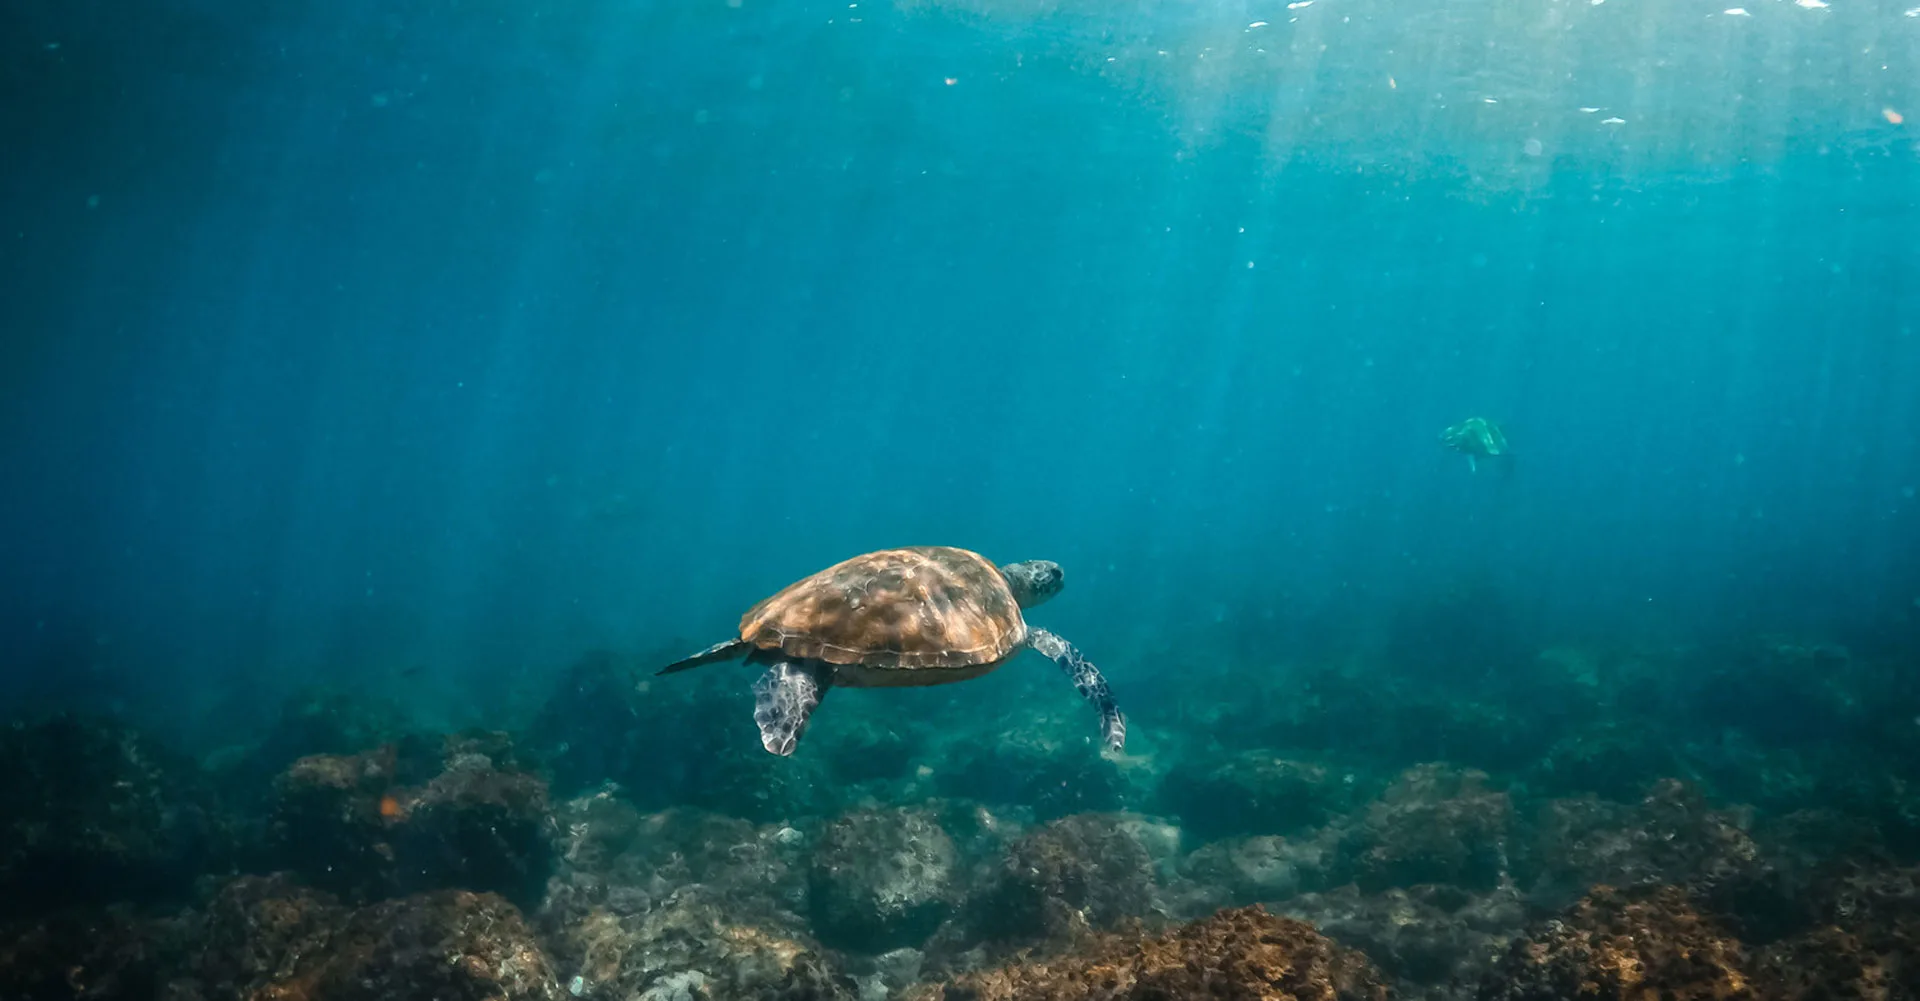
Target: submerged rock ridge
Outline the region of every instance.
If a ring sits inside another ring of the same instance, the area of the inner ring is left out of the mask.
[[[1920,692],[1893,666],[1815,643],[1765,645],[1742,653],[1547,651],[1518,669],[1358,675],[1350,666],[1194,675],[1135,718],[1126,754],[1102,753],[1050,678],[1013,676],[1007,688],[847,695],[791,759],[759,750],[738,677],[711,673],[657,692],[621,657],[583,658],[523,731],[417,732],[396,721],[394,704],[302,693],[285,711],[260,715],[294,729],[188,754],[123,721],[60,716],[14,721],[0,736],[0,998],[298,1001],[406,997],[631,1001],[1166,998],[1411,998],[1464,1001],[1920,998]],[[1717,656],[1741,670],[1794,679],[1807,722],[1754,718],[1785,709],[1697,661]],[[1715,731],[1694,723],[1711,702]]]

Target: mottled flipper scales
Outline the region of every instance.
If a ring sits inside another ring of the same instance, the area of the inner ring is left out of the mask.
[[[831,684],[831,669],[824,665],[801,662],[781,661],[772,665],[753,685],[756,701],[754,716],[766,751],[785,757],[793,752],[808,723],[811,714]]]
[[[1107,682],[1094,665],[1072,645],[1057,635],[1042,629],[1030,629],[1028,643],[1037,651],[1050,658],[1067,673],[1080,693],[1099,712],[1104,743],[1110,750],[1119,751],[1124,745],[1126,734],[1125,718],[1116,705]]]

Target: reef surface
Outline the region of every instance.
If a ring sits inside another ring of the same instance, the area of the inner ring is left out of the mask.
[[[1199,667],[1134,709],[1128,752],[1102,755],[1084,707],[1042,670],[991,689],[850,694],[821,717],[794,758],[766,756],[752,737],[743,674],[718,669],[673,686],[647,676],[640,661],[596,653],[569,667],[530,723],[511,731],[415,732],[402,715],[340,693],[304,694],[258,739],[211,754],[169,748],[128,722],[66,715],[16,720],[0,730],[0,998],[334,1001],[382,998],[722,1001],[731,998],[956,1001],[1119,999],[1900,999],[1920,996],[1920,697],[1902,664],[1858,659],[1835,647],[1764,640],[1739,649],[1650,652],[1543,651],[1522,671],[1441,680],[1340,668],[1252,671]]]

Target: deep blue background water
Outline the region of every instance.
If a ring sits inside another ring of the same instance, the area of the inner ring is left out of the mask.
[[[1416,15],[1379,2],[1015,6],[977,3],[288,3],[267,14],[178,1],[142,6],[31,1],[1,12],[0,625],[10,697],[111,700],[190,721],[312,682],[433,685],[464,713],[485,714],[592,646],[671,655],[724,636],[746,604],[786,582],[860,550],[943,543],[1066,564],[1070,589],[1036,618],[1084,646],[1117,680],[1196,665],[1381,656],[1446,640],[1447,621],[1512,637],[1512,647],[1696,643],[1769,631],[1912,651],[1920,596],[1920,211],[1920,20],[1887,3],[1808,8],[1767,0],[1742,19],[1708,5],[1443,3]],[[1511,471],[1474,473],[1436,443],[1441,427],[1476,413],[1502,422],[1518,455]]]

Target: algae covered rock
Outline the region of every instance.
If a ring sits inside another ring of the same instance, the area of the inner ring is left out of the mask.
[[[722,1001],[734,998],[756,998],[777,1001],[853,1001],[857,990],[852,980],[833,965],[792,915],[755,907],[698,884],[685,886],[644,912],[621,914],[597,907],[575,917],[550,936],[563,972],[579,977],[580,996],[596,999],[646,998],[650,1001]]]
[[[383,895],[397,887],[397,859],[390,842],[401,813],[398,797],[397,750],[393,744],[355,755],[313,755],[299,759],[275,780],[268,838],[273,861],[304,875],[326,889],[356,897]]]
[[[102,722],[61,716],[34,723],[0,726],[0,918],[113,900],[149,901],[185,895],[194,877],[223,858],[228,844],[223,816],[193,763],[179,760],[139,733]]]
[[[1591,797],[1543,803],[1515,857],[1515,877],[1537,906],[1557,908],[1597,884],[1627,887],[1669,883],[1686,887],[1699,906],[1744,934],[1774,937],[1800,921],[1791,900],[1794,878],[1752,839],[1746,811],[1710,807],[1696,788],[1674,780],[1663,780],[1632,808]]]
[[[912,810],[854,812],[830,823],[820,835],[809,866],[810,903],[815,925],[822,939],[840,947],[874,953],[924,942],[953,908],[958,857],[954,843],[930,813]]]
[[[87,999],[91,1001],[146,1001],[157,996],[165,970],[177,946],[177,934],[163,923],[144,918],[129,907],[118,905],[99,909],[66,909],[35,919],[0,924],[0,998],[34,1001],[41,999]]]
[[[1102,935],[1068,955],[960,975],[942,986],[925,988],[908,996],[917,1001],[1159,1001],[1186,998],[1216,998],[1225,1001],[1384,1001],[1390,992],[1366,959],[1329,941],[1309,925],[1252,908],[1226,911],[1153,937],[1139,933]]]
[[[1735,1001],[1756,997],[1743,944],[1700,912],[1684,891],[1663,885],[1635,894],[1600,886],[1562,916],[1514,943],[1483,980],[1477,994],[1479,1001],[1554,1001],[1575,997],[1603,1001],[1651,999]]]
[[[552,863],[554,829],[544,779],[522,770],[498,767],[489,756],[470,750],[450,754],[444,770],[416,792],[403,793],[399,798],[400,822],[396,846],[407,885],[452,886],[496,891],[519,902],[537,901]]]
[[[567,980],[580,976],[581,997],[620,999],[721,999],[823,985],[830,992],[839,990],[840,972],[829,966],[798,912],[806,906],[807,836],[793,827],[763,825],[689,808],[642,814],[610,789],[564,803],[559,814],[564,833],[560,857],[538,920]]]
[[[1789,1001],[1860,1001],[1920,997],[1920,869],[1879,864],[1842,864],[1809,887],[1804,897],[1814,924],[1802,933],[1758,948],[1752,966],[1767,995]]]
[[[1891,922],[1847,926],[1829,925],[1763,949],[1752,963],[1757,981],[1763,985],[1764,996],[1782,1001],[1873,1001],[1920,996],[1920,921],[1905,917]]]
[[[174,1001],[386,1001],[398,998],[433,998],[448,1001],[556,1001],[566,995],[546,954],[517,908],[497,895],[448,890],[383,901],[352,911],[328,895],[309,890],[282,876],[231,879],[217,889],[202,909],[185,917],[172,941],[184,944],[184,954],[170,960],[163,993],[142,995]]]
[[[212,1001],[240,1001],[273,995],[272,986],[295,970],[303,958],[322,954],[351,914],[332,895],[300,886],[284,873],[267,876],[240,876],[221,884],[204,907],[190,917],[183,930],[192,947],[179,971],[179,979],[192,983],[194,995]]]
[[[1525,924],[1526,911],[1517,895],[1507,888],[1476,895],[1451,886],[1427,884],[1408,889],[1394,888],[1375,894],[1364,894],[1351,884],[1332,891],[1303,895],[1280,906],[1281,913],[1309,921],[1335,941],[1358,950],[1392,976],[1422,986],[1474,981]]]
[[[1367,892],[1427,883],[1448,883],[1475,890],[1492,889],[1506,873],[1512,809],[1508,794],[1487,788],[1485,773],[1431,764],[1408,769],[1367,809],[1361,823],[1348,833],[1341,848],[1343,872]]]
[[[389,745],[353,756],[315,755],[298,760],[276,780],[269,830],[270,856],[320,886],[358,900],[448,886],[500,892],[524,904],[538,899],[551,866],[554,829],[544,781],[529,772],[496,763],[489,751],[511,763],[512,755],[501,737],[463,735],[447,739],[437,753],[408,745]]]
[[[538,916],[545,934],[565,940],[591,918],[602,930],[641,919],[687,893],[724,902],[724,909],[744,923],[746,915],[757,915],[761,925],[796,930],[803,925],[796,913],[806,908],[806,837],[795,828],[759,824],[689,808],[642,814],[608,790],[568,802],[560,811],[564,831],[561,855]]]
[[[1015,840],[988,871],[983,886],[970,905],[969,922],[977,939],[1042,940],[1074,937],[1090,929],[1110,928],[1125,918],[1141,916],[1150,910],[1156,889],[1154,860],[1125,816],[1110,814],[1086,814],[1057,819]]]
[[[311,996],[326,1001],[389,1001],[396,998],[433,998],[445,1001],[556,1001],[567,996],[546,954],[518,910],[501,896],[456,890],[446,890],[383,902],[357,911],[321,951],[304,957],[278,993],[280,997],[311,983]]]
[[[1236,905],[1283,900],[1324,886],[1330,851],[1322,839],[1289,839],[1274,835],[1214,841],[1193,852],[1181,863],[1181,874],[1196,893],[1218,894],[1225,903]]]

